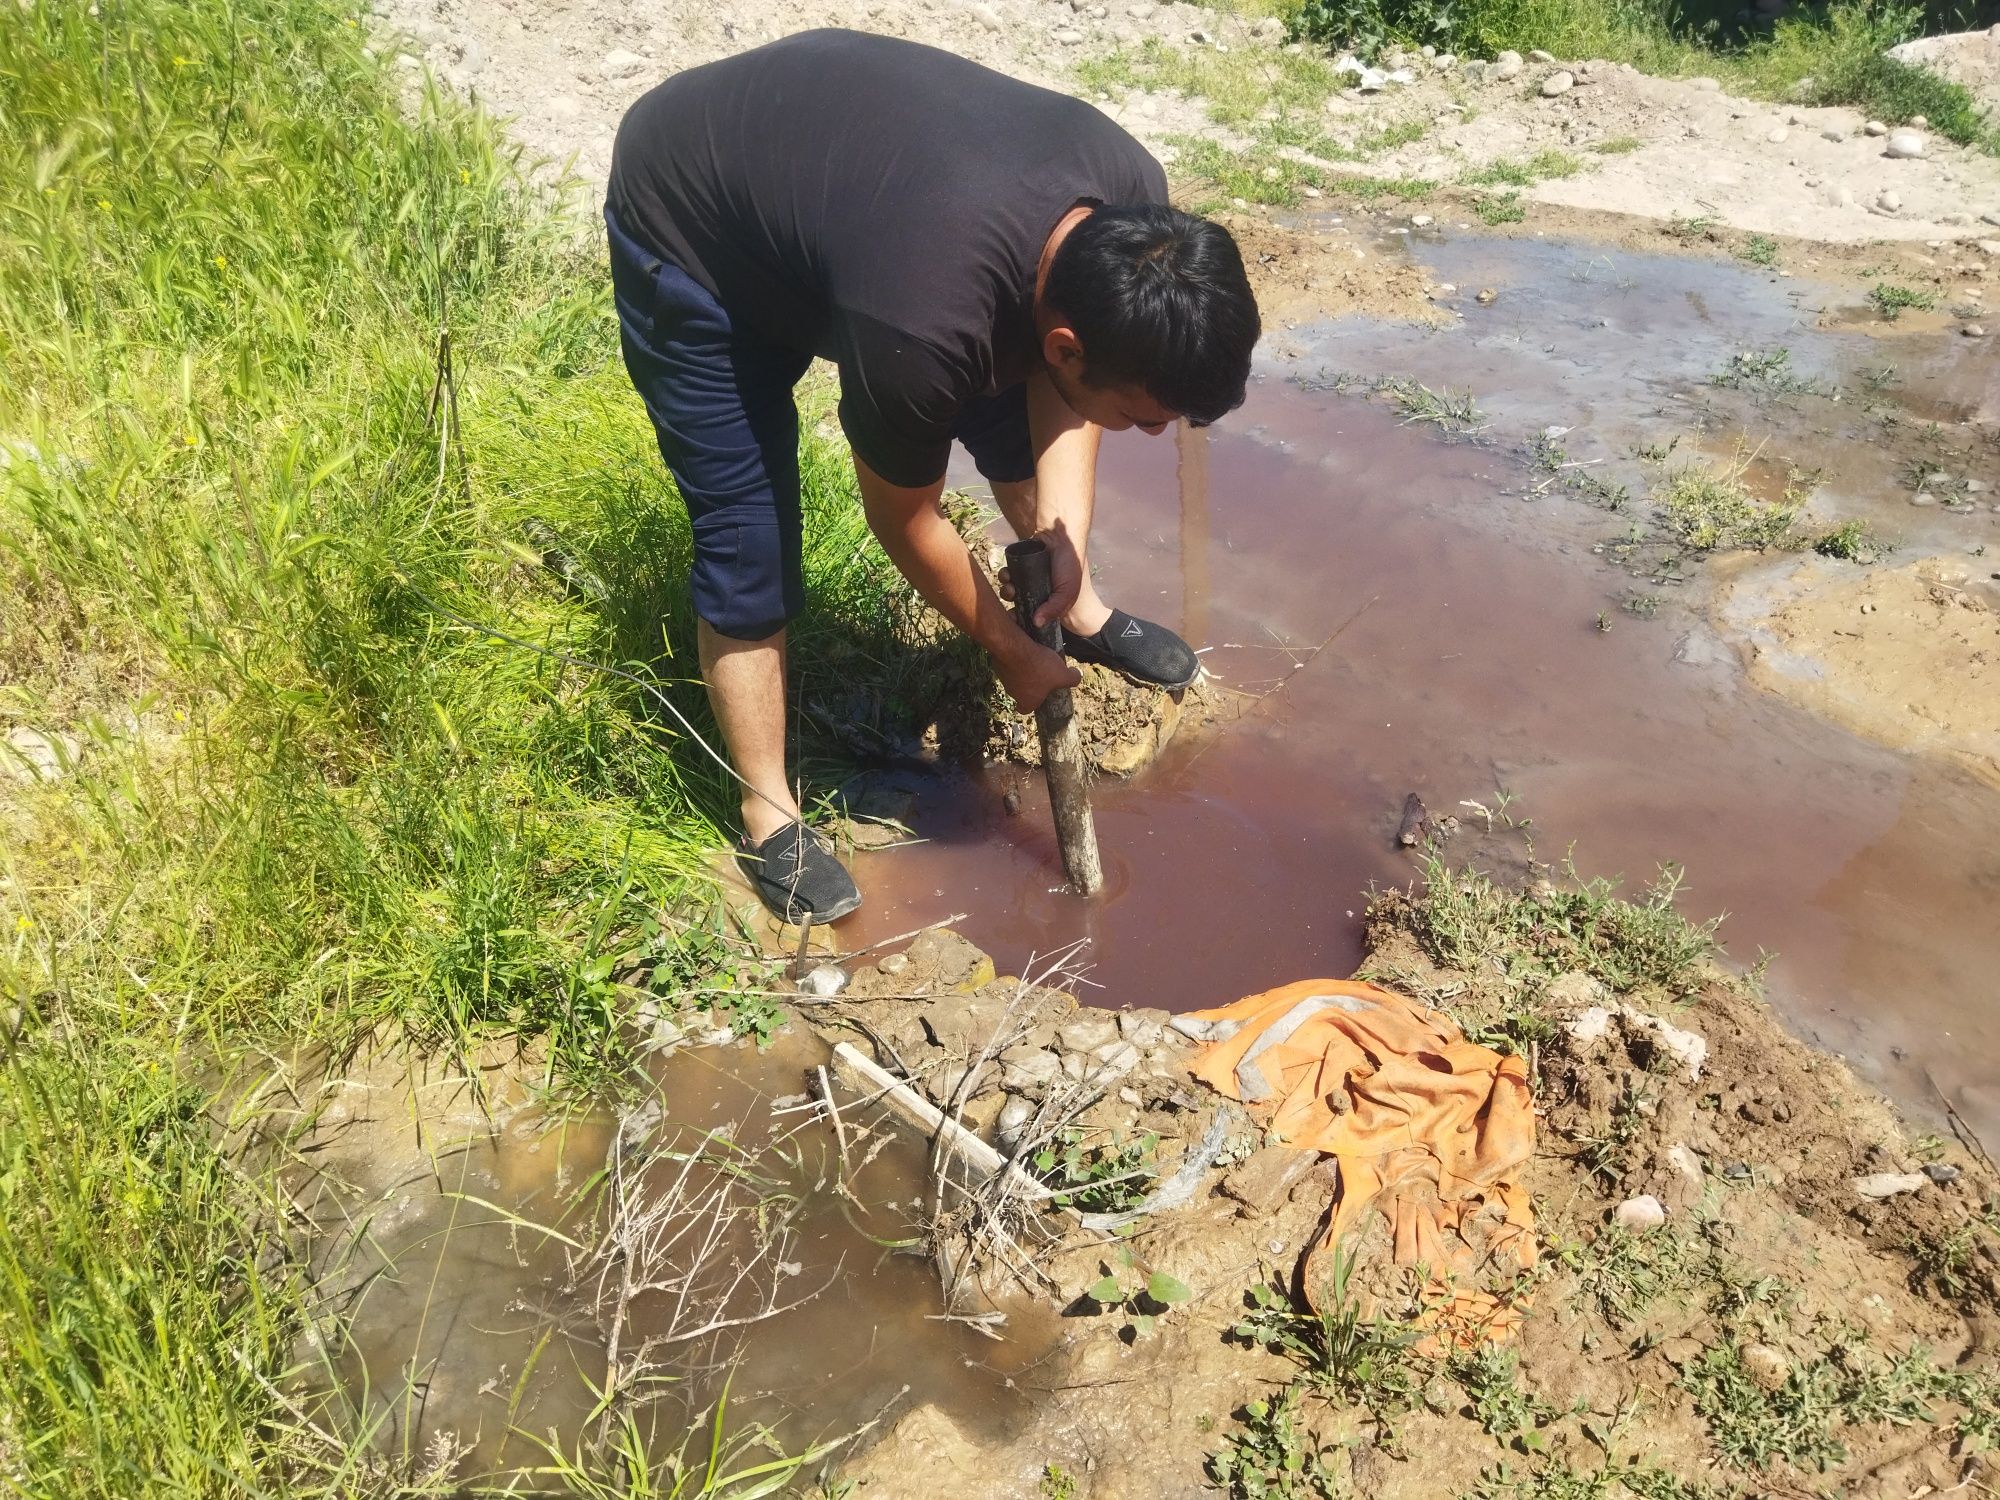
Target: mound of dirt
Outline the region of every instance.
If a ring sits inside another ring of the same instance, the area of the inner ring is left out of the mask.
[[[1095,1143],[1157,1142],[1153,1171],[1167,1178],[1203,1140],[1224,1142],[1191,1203],[1112,1233],[1069,1228],[1038,1258],[1048,1293],[1074,1330],[1054,1358],[1017,1378],[1042,1401],[1008,1434],[979,1434],[919,1407],[845,1469],[857,1496],[929,1498],[944,1481],[1006,1495],[1189,1496],[1215,1493],[1413,1497],[1576,1494],[1696,1497],[1803,1492],[1889,1497],[1991,1484],[2000,1338],[2000,1178],[1976,1150],[1917,1138],[1839,1062],[1789,1037],[1746,984],[1699,959],[1676,964],[1669,981],[1609,989],[1601,974],[1656,969],[1658,928],[1632,907],[1587,922],[1552,892],[1498,893],[1471,878],[1445,893],[1387,895],[1371,908],[1369,973],[1453,1014],[1471,1035],[1527,1051],[1541,1122],[1529,1174],[1542,1250],[1518,1340],[1434,1357],[1416,1351],[1408,1274],[1383,1264],[1387,1227],[1360,1236],[1350,1304],[1322,1323],[1289,1314],[1299,1255],[1323,1222],[1333,1185],[1309,1153],[1261,1142],[1184,1071],[1192,1050],[1159,1015],[1074,1008],[1066,995],[1023,1007],[969,946],[945,938],[854,977],[855,1010],[885,1066],[904,1066],[939,1098],[971,1097],[968,1119],[1005,1123],[1061,1089],[1096,1086],[1077,1126]],[[1463,962],[1438,960],[1440,924],[1474,912],[1487,924]],[[984,1077],[966,1073],[1002,1014],[1017,1023]],[[1126,1283],[1166,1288],[1167,1304],[1150,1303]]]
[[[1775,582],[1761,578],[1737,586],[1722,613],[1747,635],[1751,677],[1761,686],[1885,745],[1958,760],[1988,781],[2000,785],[2000,582],[1955,562],[1933,558],[1895,569],[1859,569],[1814,558]]]

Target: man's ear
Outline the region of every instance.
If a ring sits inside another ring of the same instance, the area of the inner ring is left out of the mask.
[[[1066,373],[1080,376],[1084,366],[1084,353],[1082,344],[1072,329],[1064,324],[1058,324],[1044,332],[1041,343],[1041,351],[1045,364]]]

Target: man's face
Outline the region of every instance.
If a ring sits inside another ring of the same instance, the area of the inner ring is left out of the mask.
[[[1066,404],[1080,416],[1109,431],[1123,431],[1136,428],[1150,435],[1157,435],[1173,422],[1178,414],[1162,406],[1141,387],[1134,385],[1091,386],[1085,382],[1076,366],[1051,365],[1049,369],[1051,381]]]

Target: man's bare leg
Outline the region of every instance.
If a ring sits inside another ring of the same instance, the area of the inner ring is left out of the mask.
[[[761,640],[744,641],[719,634],[705,621],[698,621],[698,646],[700,663],[712,710],[720,726],[731,764],[748,785],[742,788],[741,811],[744,828],[752,844],[759,844],[801,816],[786,776],[785,749],[786,705],[786,637],[783,629]]]
[[[1075,538],[1082,564],[1082,581],[1076,604],[1063,618],[1063,628],[1072,634],[1091,635],[1102,629],[1110,614],[1110,609],[1097,594],[1090,574],[1087,553],[1089,514],[1082,515],[1082,533]],[[1016,482],[997,482],[991,485],[998,508],[1018,537],[1027,539],[1036,533],[1037,492],[1036,481],[1032,479]]]

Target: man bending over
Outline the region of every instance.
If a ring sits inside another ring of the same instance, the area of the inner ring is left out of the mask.
[[[830,29],[802,34],[669,78],[626,114],[615,145],[605,214],[624,356],[692,521],[700,666],[742,792],[740,860],[763,901],[787,921],[829,921],[857,908],[861,895],[825,843],[805,828],[785,773],[785,626],[802,606],[798,418],[791,391],[816,354],[839,368],[839,413],[871,530],[919,595],[989,652],[1002,685],[1024,712],[1079,677],[1070,664],[1020,631],[939,506],[950,443],[964,443],[1015,533],[1050,543],[1055,590],[1040,619],[1060,617],[1068,658],[1103,664],[1143,683],[1177,689],[1196,675],[1197,657],[1173,632],[1110,607],[1095,591],[1086,561],[1100,431],[1212,422],[1241,403],[1260,320],[1235,243],[1221,226],[1167,208],[1164,171],[1139,144],[1093,107],[914,43]]]

